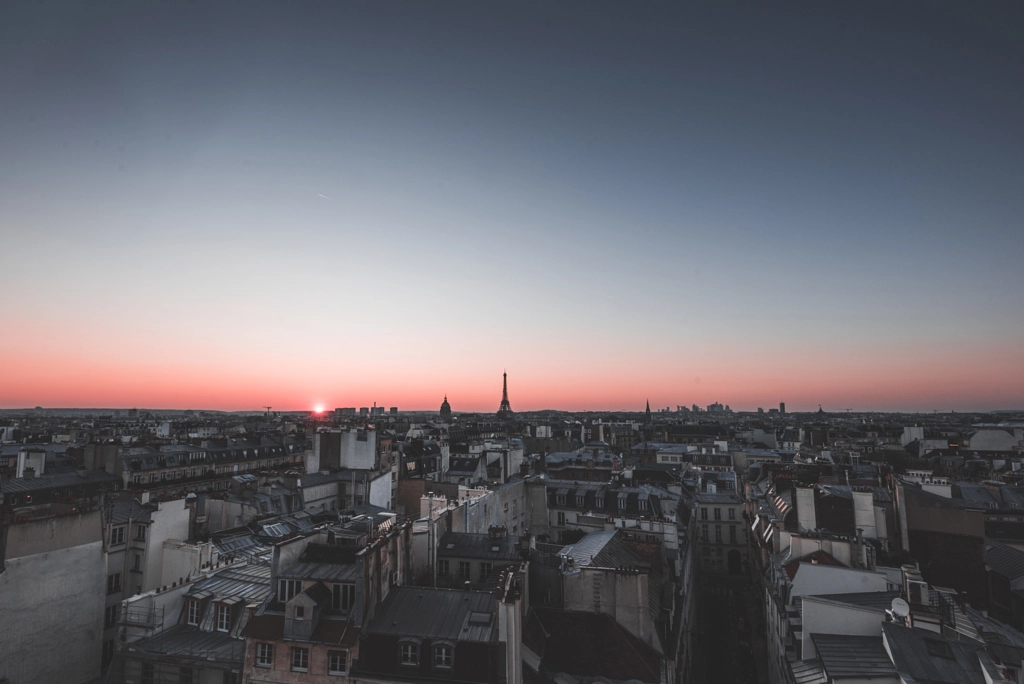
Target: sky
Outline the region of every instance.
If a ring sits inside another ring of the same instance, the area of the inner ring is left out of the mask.
[[[986,410],[1024,407],[1024,6],[1017,2],[738,3],[614,2],[63,2],[0,2],[0,407],[128,407],[245,410],[382,405],[435,410],[446,393],[454,411],[497,411],[505,369],[513,409],[627,410],[719,402],[741,411],[787,403],[788,410]]]

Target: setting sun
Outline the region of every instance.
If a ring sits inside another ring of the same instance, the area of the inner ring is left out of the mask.
[[[318,414],[324,413],[325,409],[325,408],[323,404],[318,404],[314,406],[314,412]]]

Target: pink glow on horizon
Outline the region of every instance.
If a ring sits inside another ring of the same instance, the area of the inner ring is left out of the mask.
[[[589,358],[586,363],[528,365],[525,351],[509,369],[509,394],[514,411],[543,409],[641,411],[649,398],[653,410],[679,405],[705,405],[718,401],[740,411],[774,407],[783,400],[790,411],[816,410],[819,403],[828,411],[859,410],[986,410],[1024,407],[1024,360],[1018,347],[994,345],[968,353],[955,349],[911,349],[894,345],[883,355],[878,349],[850,353],[838,360],[815,350],[780,357],[751,353],[731,359],[709,355],[698,361],[669,363],[662,357],[611,365]],[[396,364],[294,363],[274,364],[217,358],[191,363],[179,359],[161,363],[111,359],[98,361],[67,353],[59,357],[44,345],[36,351],[21,350],[4,372],[0,407],[129,407],[230,410],[308,410],[349,406],[398,406],[400,410],[437,410],[445,393],[455,412],[496,412],[501,396],[501,365],[490,371],[474,359],[462,365],[456,360],[443,365],[400,368]]]

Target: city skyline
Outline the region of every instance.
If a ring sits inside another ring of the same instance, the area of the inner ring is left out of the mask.
[[[5,260],[0,408],[98,406],[248,410],[267,404],[298,410],[372,403],[436,410],[446,392],[454,411],[497,411],[501,369],[508,368],[512,409],[622,410],[720,402],[750,410],[786,403],[790,410],[992,410],[1024,408],[1024,229],[1024,166],[1022,13],[1015,5],[881,4],[730,8],[642,4],[277,3],[273,2],[173,4],[8,3],[0,11],[0,194],[0,232]]]

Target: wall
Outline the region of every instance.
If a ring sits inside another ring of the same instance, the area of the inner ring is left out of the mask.
[[[340,433],[340,464],[341,468],[364,469],[374,469],[376,462],[376,430],[359,430],[353,429]],[[365,437],[359,440],[360,433]]]
[[[649,611],[648,592],[648,574],[636,571],[622,571],[611,569],[583,567],[578,571],[563,575],[563,595],[564,609],[588,612],[598,612],[608,614],[633,635],[662,652],[660,641],[655,632]]]
[[[802,603],[802,660],[809,660],[818,657],[811,638],[811,634],[837,634],[881,637],[882,632],[882,623],[885,619],[885,612],[840,605],[830,602],[819,600],[811,596],[804,596]]]
[[[889,587],[884,573],[808,563],[801,563],[798,571],[792,583],[791,597],[815,595],[886,591]]]
[[[143,586],[144,593],[164,584],[169,583],[164,576],[164,543],[169,539],[183,540],[189,538],[189,511],[185,506],[184,499],[158,503],[159,509],[152,513],[152,521],[147,532],[147,552],[145,558],[146,565]]]
[[[392,505],[391,496],[391,478],[390,471],[386,471],[369,482],[369,492],[366,498],[367,503],[391,510]]]
[[[105,574],[100,511],[18,524],[8,528],[7,559],[0,580],[0,678],[8,678],[15,684],[50,684],[57,682],[77,684],[100,676],[105,591]]]

